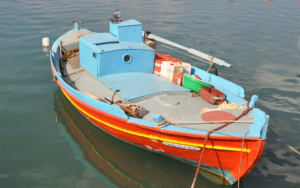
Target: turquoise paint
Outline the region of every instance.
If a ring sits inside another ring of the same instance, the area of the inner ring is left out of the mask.
[[[264,139],[266,138],[269,122],[270,116],[269,115],[265,115],[264,118],[265,121],[261,130],[261,137],[259,138]],[[265,114],[262,110],[261,112],[263,112]]]
[[[163,119],[162,115],[158,114],[155,114],[153,117],[153,121],[158,122],[156,123],[161,122],[162,122],[164,118]]]
[[[142,42],[128,42],[120,41],[110,33],[99,33],[81,37],[79,40],[80,58],[81,66],[89,72],[95,77],[100,77],[109,75],[114,74],[128,72],[134,72],[153,73],[154,69],[154,63],[155,51],[151,48]],[[123,57],[128,53],[131,57],[131,62],[124,62]],[[97,53],[96,57],[93,57],[93,53]]]
[[[132,49],[147,50],[145,51],[151,50],[149,51],[154,51],[153,49],[144,43],[142,42],[130,42],[124,41],[120,41],[118,42],[131,49]]]
[[[118,38],[109,33],[95,33],[97,34],[92,34],[84,36],[82,36],[79,40],[79,41],[86,42],[88,44],[101,45],[99,44],[112,43],[120,41],[118,39]]]
[[[128,49],[130,49],[126,46],[125,46],[118,42],[114,42],[112,43],[107,43],[101,44],[97,44],[97,48],[101,49],[99,50],[101,51],[99,52],[104,54],[105,52],[120,51]]]
[[[256,103],[258,100],[258,96],[257,95],[253,95],[251,98],[250,102],[249,103],[249,108],[250,108],[254,107]]]
[[[269,120],[269,116],[264,112],[257,108],[254,108],[251,112],[254,119],[255,124],[250,124],[250,128],[249,133],[253,134],[262,139],[266,138],[266,134]]]
[[[142,24],[135,20],[131,19],[129,20],[125,20],[119,23],[114,23],[110,22],[110,33],[117,37],[120,41],[140,42],[143,42],[142,33]]]
[[[100,49],[97,49],[95,46],[94,48],[84,42],[83,43],[81,39],[79,43],[80,55],[80,63],[81,67],[82,67],[89,72],[92,76],[97,77],[98,77],[98,73],[99,59],[99,51],[96,51]],[[96,53],[96,57],[93,57],[93,53]],[[96,48],[97,50],[95,50]]]
[[[79,40],[79,48],[80,50],[80,45],[82,44],[86,45],[89,49],[89,51],[95,52],[97,53],[101,53],[102,51],[101,49],[96,46],[96,44],[94,44],[88,41],[84,40],[84,37],[81,37]],[[83,52],[85,52],[85,49],[82,49]]]
[[[113,51],[108,51],[104,53],[99,54],[98,78],[99,77],[107,76],[120,73],[134,72],[147,73],[153,73],[154,69],[154,57],[155,51],[153,50],[144,50],[129,48],[124,48],[126,49],[121,49]],[[124,62],[123,58],[125,54],[129,54],[131,57],[131,62],[129,63]],[[108,44],[104,46],[108,46],[113,47],[121,46],[126,47],[121,44]]]

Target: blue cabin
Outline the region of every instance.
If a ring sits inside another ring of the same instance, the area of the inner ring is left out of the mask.
[[[81,66],[96,78],[113,74],[129,72],[149,73],[153,73],[154,65],[155,51],[147,45],[143,43],[142,34],[142,24],[135,20],[127,20],[119,23],[114,23],[110,22],[110,33],[97,33],[84,36],[79,39],[80,61]]]

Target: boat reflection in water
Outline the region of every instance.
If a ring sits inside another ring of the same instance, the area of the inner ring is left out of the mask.
[[[71,104],[62,93],[59,89],[55,92],[54,103],[54,108],[62,134],[66,139],[76,153],[76,158],[84,163],[84,165],[94,172],[95,176],[111,185],[114,185],[118,187],[128,187],[132,188],[139,187],[190,187],[195,173],[195,168],[191,166],[178,161],[155,153],[149,152],[143,149],[130,145],[115,138],[95,127],[82,116]],[[200,177],[196,187],[222,187],[219,185],[215,184],[204,178]]]

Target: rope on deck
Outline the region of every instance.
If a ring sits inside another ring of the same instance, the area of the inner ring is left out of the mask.
[[[156,123],[155,123],[157,127],[162,128],[168,125],[170,122],[165,119],[163,119],[163,121]]]

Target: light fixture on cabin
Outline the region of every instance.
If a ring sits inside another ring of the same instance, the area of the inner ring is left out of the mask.
[[[115,10],[113,13],[113,18],[112,16],[111,21],[114,23],[118,23],[122,21],[123,20],[120,20],[121,15],[121,11],[119,10]]]

